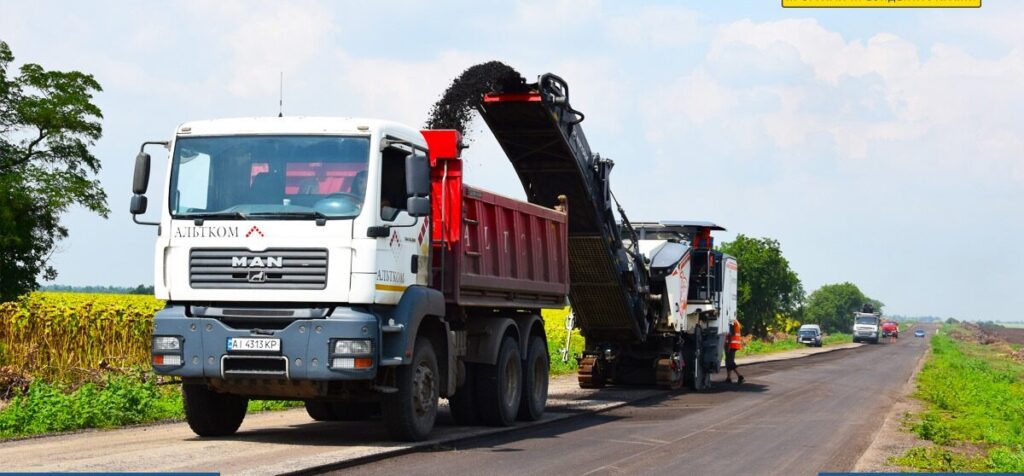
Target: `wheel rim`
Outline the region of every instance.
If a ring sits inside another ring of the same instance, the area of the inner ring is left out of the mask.
[[[518,389],[520,382],[520,370],[518,362],[516,359],[511,359],[507,364],[505,368],[505,390],[504,395],[506,405],[515,405],[518,395]]]
[[[435,384],[435,379],[433,370],[425,363],[421,363],[415,370],[413,380],[413,409],[417,416],[422,417],[429,415],[433,410],[437,400],[433,399]]]

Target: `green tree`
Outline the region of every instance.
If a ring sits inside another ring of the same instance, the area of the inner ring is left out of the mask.
[[[745,329],[754,336],[764,337],[780,315],[790,317],[794,316],[804,296],[803,287],[797,275],[790,267],[788,261],[782,254],[778,241],[768,238],[753,238],[740,234],[734,241],[721,244],[720,250],[737,258],[739,266],[738,301],[738,318]]]
[[[865,303],[871,303],[877,313],[882,311],[883,303],[868,297],[855,285],[848,282],[824,285],[810,294],[803,311],[804,322],[820,324],[825,332],[851,332],[853,313],[860,311]]]
[[[15,58],[6,42],[0,41],[0,301],[8,300],[37,287],[39,276],[51,281],[57,273],[48,263],[58,242],[69,235],[67,229],[60,224],[60,216],[74,205],[79,205],[104,217],[109,216],[105,193],[95,175],[100,171],[100,162],[89,150],[101,136],[101,110],[92,103],[93,94],[102,90],[93,76],[79,72],[48,71],[36,64],[23,64],[13,77],[9,68]]]

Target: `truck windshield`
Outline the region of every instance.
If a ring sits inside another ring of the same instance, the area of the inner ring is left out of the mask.
[[[856,324],[867,325],[877,325],[877,318],[871,317],[857,317],[856,320]]]
[[[365,198],[369,152],[369,138],[346,136],[215,136],[211,137],[178,137],[172,160],[169,208],[174,218],[269,219],[353,218],[360,213]]]

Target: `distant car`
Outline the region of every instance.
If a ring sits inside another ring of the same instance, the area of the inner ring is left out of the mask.
[[[809,346],[820,347],[822,346],[822,332],[819,325],[814,324],[806,324],[801,326],[798,332],[797,340],[798,342]]]
[[[922,329],[916,329],[914,333],[915,337],[925,337],[925,331]]]

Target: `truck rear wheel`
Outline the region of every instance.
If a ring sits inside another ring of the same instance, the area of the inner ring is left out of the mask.
[[[182,390],[185,415],[189,426],[196,435],[208,437],[230,435],[235,433],[244,419],[248,404],[248,398],[235,395],[217,393],[209,388],[204,384],[182,384]]]
[[[526,421],[536,421],[542,417],[545,409],[548,391],[549,358],[544,338],[534,336],[530,338],[523,376],[522,396],[518,413],[518,419]]]
[[[383,420],[392,438],[408,441],[420,441],[427,438],[433,427],[436,419],[439,393],[439,376],[437,358],[430,340],[421,336],[416,339],[411,365],[399,366],[396,370],[396,382],[397,392],[385,395],[382,405]]]
[[[449,408],[453,419],[457,425],[470,426],[478,425],[480,421],[477,405],[476,389],[474,384],[476,376],[476,364],[465,362],[465,372],[466,372],[464,384],[456,390],[455,394],[448,397]]]
[[[497,362],[493,365],[480,365],[478,377],[475,383],[477,389],[478,405],[480,416],[484,423],[494,426],[510,426],[515,420],[518,412],[522,391],[522,361],[518,346],[515,340],[511,337],[505,336],[498,352]]]

